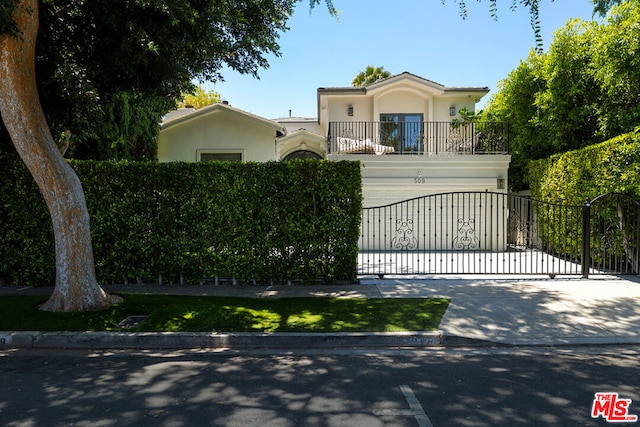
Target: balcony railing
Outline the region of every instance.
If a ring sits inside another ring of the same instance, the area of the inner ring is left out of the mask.
[[[329,122],[328,150],[329,154],[409,154],[413,155],[462,154],[507,154],[509,150],[510,129],[508,123],[501,122],[342,122]]]

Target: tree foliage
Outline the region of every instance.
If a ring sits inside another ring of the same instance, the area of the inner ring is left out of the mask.
[[[212,90],[207,91],[201,86],[197,86],[194,92],[190,93],[184,94],[182,100],[178,103],[178,107],[182,108],[190,106],[196,109],[222,101],[220,94]]]
[[[594,5],[594,13],[597,13],[604,17],[608,11],[615,5],[619,5],[626,0],[591,0]]]
[[[529,13],[531,26],[534,32],[536,51],[542,52],[542,42],[540,12],[540,8],[541,0],[512,0],[510,6],[513,11],[519,4],[528,9]],[[627,0],[590,0],[594,6],[594,14],[599,14],[603,17],[613,7],[622,3]],[[460,6],[460,14],[464,20],[468,16],[468,12],[466,0],[452,0]],[[497,19],[498,11],[498,0],[486,0],[489,5],[490,15]],[[447,0],[441,0],[444,5]],[[481,3],[484,0],[476,0]]]
[[[542,48],[542,41],[539,9],[541,0],[512,0],[510,6],[511,10],[517,7],[518,3],[529,10],[530,20],[532,29],[534,32],[536,47],[539,52]],[[452,1],[458,4],[460,9],[460,14],[463,19],[467,19],[468,13],[467,4],[466,0],[454,0]],[[497,19],[498,11],[498,0],[486,0],[488,4],[491,16]],[[445,0],[441,0],[443,4],[447,1]],[[478,0],[478,2],[482,2],[484,0]]]
[[[541,54],[533,52],[500,83],[499,90],[492,98],[485,112],[489,119],[507,121],[512,124],[512,185],[516,188],[524,188],[524,170],[529,160],[543,158],[555,153],[563,152],[595,144],[632,130],[640,124],[640,25],[640,2],[633,0],[612,8],[603,23],[592,21],[572,20],[555,33],[548,52]]]
[[[388,71],[384,70],[384,67],[376,67],[372,65],[368,65],[365,70],[359,73],[352,81],[352,86],[360,87],[365,86],[374,83],[379,80],[390,77],[391,73]]]
[[[74,0],[40,0],[40,29],[37,48],[37,78],[42,104],[54,137],[59,138],[64,134],[70,135],[69,156],[80,158],[121,158],[148,159],[155,154],[154,143],[161,117],[176,105],[184,93],[194,90],[193,79],[214,81],[222,79],[221,70],[225,66],[242,73],[256,75],[258,70],[268,66],[267,55],[279,55],[278,36],[287,29],[286,23],[298,0],[227,0],[188,2],[180,0],[96,0],[89,2]],[[16,0],[0,0],[0,31],[8,34],[12,21],[8,13],[15,7]],[[0,147],[8,150],[6,140]],[[311,0],[312,6],[320,0]]]

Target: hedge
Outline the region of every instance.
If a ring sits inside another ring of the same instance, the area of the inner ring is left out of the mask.
[[[359,229],[362,199],[360,167],[358,162],[305,161],[258,163],[237,163],[223,162],[183,163],[70,161],[83,183],[89,210],[97,278],[100,284],[129,282],[200,283],[207,280],[232,279],[242,283],[269,283],[355,280],[356,275]],[[0,231],[0,280],[11,285],[52,286],[55,279],[53,234],[49,214],[33,180],[22,163],[0,157],[1,176]]]
[[[574,205],[582,205],[587,197],[592,199],[601,194],[612,193],[622,193],[640,198],[640,134],[632,132],[586,148],[555,155],[546,159],[532,161],[528,168],[528,179],[532,196],[535,199],[555,203]]]
[[[598,205],[596,210],[591,209],[591,248],[602,248],[602,242],[608,242],[607,255],[592,251],[591,256],[593,262],[601,266],[614,269],[621,267],[608,264],[612,261],[627,260],[634,263],[638,232],[637,228],[637,206],[628,198],[619,195],[626,195],[640,201],[640,134],[632,132],[586,148],[555,155],[549,158],[530,162],[528,176],[532,199],[564,206],[584,206],[587,199],[592,200],[603,194],[612,194],[611,203]],[[548,248],[562,254],[570,254],[578,259],[581,255],[579,242],[582,238],[582,226],[580,220],[568,221],[557,218],[555,212],[562,212],[562,209],[540,209],[536,212],[540,224],[548,224],[549,231],[542,227],[538,231],[541,239]]]

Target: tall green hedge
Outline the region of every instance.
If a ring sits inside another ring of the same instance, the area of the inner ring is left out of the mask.
[[[242,283],[275,283],[297,280],[307,283],[314,281],[354,280],[356,276],[359,227],[362,200],[360,166],[355,162],[301,161],[261,163],[207,162],[203,163],[102,162],[74,161],[72,165],[82,181],[87,199],[98,281],[104,283],[131,281],[179,283],[199,283],[206,279],[233,278]],[[51,222],[43,200],[29,174],[20,162],[0,159],[0,193],[2,197],[0,204],[0,279],[9,284],[52,285],[54,280],[54,252]]]
[[[586,199],[592,200],[603,194],[628,195],[640,201],[640,134],[632,132],[586,148],[556,155],[529,163],[528,178],[533,199],[564,206],[584,206]],[[601,267],[627,271],[627,267],[621,267],[610,263],[623,262],[636,263],[637,227],[637,206],[627,198],[615,196],[607,203],[598,205],[596,210],[591,209],[591,260]],[[564,209],[540,209],[536,212],[540,225],[539,236],[547,247],[558,253],[572,255],[576,260],[581,258],[581,249],[577,242],[581,242],[583,229],[580,217],[571,221],[557,216],[556,212],[564,212]]]
[[[533,198],[549,202],[576,205],[583,204],[587,197],[592,199],[601,194],[610,193],[622,193],[640,197],[640,133],[632,132],[586,148],[555,155],[549,158],[530,162],[528,170],[528,180]]]

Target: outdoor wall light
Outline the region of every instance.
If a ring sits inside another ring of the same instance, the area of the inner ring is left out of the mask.
[[[450,106],[450,108],[449,112],[450,116],[455,116],[456,114],[456,109],[455,105],[451,105],[453,106]]]
[[[497,189],[501,190],[505,189],[506,185],[505,185],[506,183],[504,178],[498,178],[497,181]]]
[[[347,109],[347,112],[348,116],[353,116],[354,114],[354,109],[352,105],[349,105]]]

